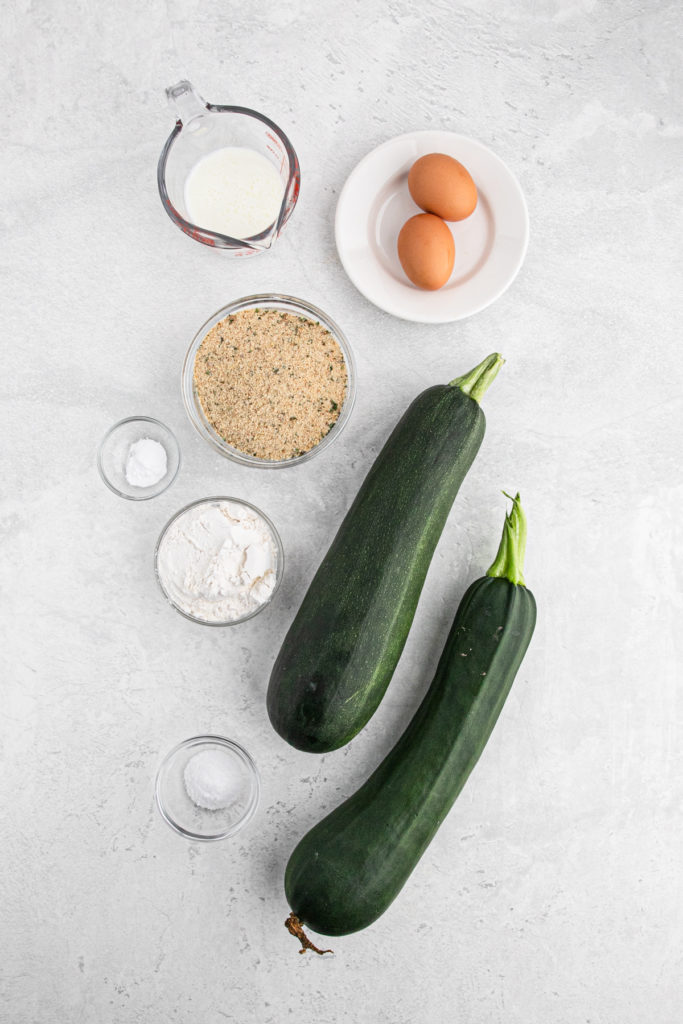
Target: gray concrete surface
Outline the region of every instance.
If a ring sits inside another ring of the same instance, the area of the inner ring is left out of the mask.
[[[193,0],[108,4],[5,2],[2,20],[3,136],[2,224],[3,346],[0,517],[3,596],[0,851],[0,1019],[8,1024],[160,1024],[164,1022],[435,1024],[676,1024],[683,1012],[681,851],[683,846],[681,735],[681,244],[682,225],[681,10],[675,3],[554,0],[544,4],[360,2],[202,4]],[[487,438],[443,534],[403,658],[381,710],[350,747],[322,758],[293,751],[269,727],[263,698],[275,652],[322,554],[394,420],[419,390],[468,369],[493,349],[508,361],[486,399]],[[337,941],[335,959],[300,957],[284,928],[283,864],[299,836],[359,783],[395,740],[428,684],[460,594],[492,560],[504,509],[501,488],[521,490],[530,522],[526,578],[540,605],[537,633],[491,742],[464,792],[399,899],[372,929]],[[435,126],[473,136],[493,148],[517,174],[530,204],[531,244],[520,277],[495,305],[464,323],[427,328],[392,319],[359,296],[338,263],[332,230],[336,197],[355,163],[395,133]],[[234,297],[274,289],[318,303],[343,325],[357,356],[360,392],[350,425],[330,451],[298,469],[274,473],[238,468],[211,451],[193,432],[182,408],[178,378],[185,349],[202,320]],[[302,196],[289,228],[271,254],[237,264],[187,239],[165,217],[156,191],[156,160],[173,123],[162,89],[187,76],[207,99],[254,106],[284,126],[302,159]],[[152,550],[163,523],[184,503],[216,492],[237,495],[262,506],[279,527],[287,553],[286,581],[269,611],[233,630],[208,630],[185,621],[164,603],[152,575]],[[180,739],[207,730],[235,737],[253,753],[263,775],[262,803],[247,832],[221,845],[190,845],[171,832],[153,808],[153,783],[159,760]],[[94,462],[98,441],[114,420],[139,413],[157,416],[177,431],[185,461],[175,486],[159,499],[137,505],[119,500],[101,485]]]

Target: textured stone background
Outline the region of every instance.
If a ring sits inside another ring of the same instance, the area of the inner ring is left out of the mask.
[[[3,138],[2,241],[3,327],[1,520],[3,597],[0,897],[0,1020],[5,1024],[219,1022],[550,1024],[675,1024],[683,1014],[681,643],[681,251],[682,159],[680,6],[673,2],[562,0],[472,4],[344,1],[206,4],[191,0],[108,3],[19,1],[2,5]],[[509,361],[486,399],[488,436],[443,534],[405,653],[384,704],[368,728],[347,748],[325,758],[294,752],[272,734],[263,697],[274,654],[315,567],[391,425],[420,388],[452,378],[497,348]],[[541,608],[537,633],[493,738],[473,777],[401,896],[374,928],[337,942],[335,959],[301,958],[284,930],[283,866],[297,837],[363,779],[397,736],[427,686],[455,606],[467,583],[491,563],[504,508],[500,488],[521,489],[530,522],[527,578]],[[344,180],[360,157],[394,134],[425,126],[456,130],[489,144],[516,172],[528,199],[532,233],[528,258],[516,283],[492,308],[461,324],[425,328],[393,319],[367,303],[348,282],[335,255],[332,214]],[[237,468],[206,448],[185,419],[178,386],[182,354],[199,323],[232,297],[268,289],[289,292],[319,304],[342,324],[357,354],[360,396],[348,429],[327,454],[296,470],[273,474]],[[183,76],[211,101],[244,103],[266,112],[289,132],[302,161],[302,193],[294,218],[273,253],[238,265],[184,238],[163,214],[154,183],[157,156],[173,123],[162,89]],[[273,517],[283,536],[289,567],[277,601],[265,614],[234,630],[209,630],[187,623],[163,602],[152,577],[152,547],[168,515],[192,499],[218,491],[248,498]],[[160,758],[177,741],[202,730],[232,735],[252,750],[263,775],[263,799],[256,819],[238,840],[206,847],[187,845],[166,827],[153,808],[153,781]],[[185,466],[165,496],[138,506],[120,501],[102,486],[94,466],[97,443],[114,420],[141,412],[165,419],[180,436]]]

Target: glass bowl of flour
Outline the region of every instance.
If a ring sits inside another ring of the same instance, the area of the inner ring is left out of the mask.
[[[280,585],[284,569],[284,550],[278,533],[270,518],[249,502],[231,497],[208,497],[194,502],[178,511],[165,526],[156,545],[154,560],[156,578],[167,601],[187,619],[204,625],[219,626],[235,625],[253,617],[271,602]]]

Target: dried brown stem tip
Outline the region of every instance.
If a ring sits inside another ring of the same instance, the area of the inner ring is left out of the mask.
[[[333,950],[327,949],[322,950],[315,945],[307,936],[298,917],[295,914],[291,913],[285,922],[285,926],[291,934],[297,938],[300,942],[302,948],[298,950],[300,954],[304,954],[308,949],[320,955],[327,953],[333,953]]]

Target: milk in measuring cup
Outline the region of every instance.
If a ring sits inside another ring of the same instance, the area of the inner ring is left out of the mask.
[[[196,163],[189,173],[185,185],[185,201],[190,221],[199,227],[238,239],[245,239],[259,234],[269,228],[278,217],[284,194],[284,185],[277,170],[270,161],[255,150],[242,147],[224,147],[208,154]]]

